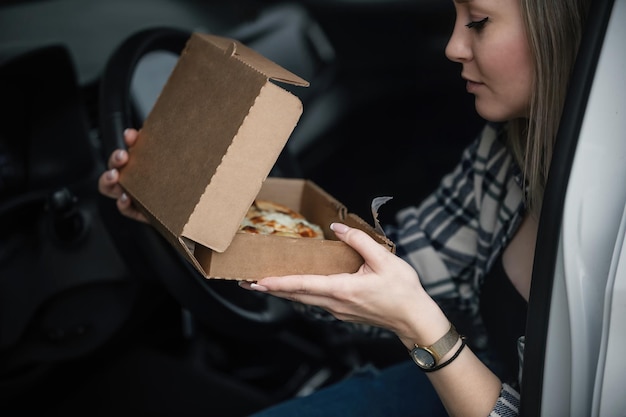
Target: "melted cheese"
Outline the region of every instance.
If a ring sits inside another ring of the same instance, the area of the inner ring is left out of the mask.
[[[271,211],[266,208],[260,209],[253,205],[250,209],[247,216],[241,221],[240,231],[250,233],[298,237],[310,237],[323,239],[323,232],[321,227],[310,222],[297,213],[294,212],[289,214],[281,211]]]

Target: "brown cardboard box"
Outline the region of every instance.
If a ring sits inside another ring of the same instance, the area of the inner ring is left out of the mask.
[[[131,157],[127,167],[121,171],[120,183],[161,234],[173,245],[207,278],[255,280],[264,276],[303,273],[325,274],[355,271],[362,263],[361,257],[343,242],[337,241],[329,227],[332,221],[341,221],[364,230],[392,252],[396,247],[357,216],[348,213],[345,207],[309,180],[266,178],[302,114],[302,104],[297,97],[279,86],[274,81],[307,87],[309,83],[236,41],[207,34],[194,33],[190,38],[173,71],[142,128],[136,145],[129,150]],[[255,235],[237,233],[241,221],[256,196],[287,205],[323,227],[327,240]]]

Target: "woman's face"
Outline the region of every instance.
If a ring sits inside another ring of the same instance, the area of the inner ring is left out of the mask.
[[[456,11],[456,20],[454,30],[446,48],[446,56],[451,60],[462,64],[462,76],[467,82],[467,91],[475,96],[476,111],[485,119],[491,121],[504,121],[522,117],[528,117],[533,75],[533,65],[520,7],[520,0],[454,0]]]

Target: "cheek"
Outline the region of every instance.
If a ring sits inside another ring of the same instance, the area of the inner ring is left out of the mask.
[[[502,39],[489,47],[484,51],[485,55],[484,59],[491,62],[492,75],[509,81],[516,80],[520,82],[527,79],[532,76],[532,62],[529,49],[524,37],[517,36],[509,39]]]
[[[509,49],[507,53],[503,53],[503,70],[510,74],[513,78],[517,78],[519,82],[529,86],[529,82],[532,78],[533,70],[533,66],[530,53],[525,45],[518,45],[518,47]]]
[[[507,106],[514,116],[527,116],[533,81],[533,63],[525,39],[512,39],[508,41],[501,41],[484,51],[482,67],[486,81],[491,88],[493,93],[503,101],[501,105]]]

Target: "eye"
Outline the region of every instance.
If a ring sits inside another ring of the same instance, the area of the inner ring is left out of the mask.
[[[483,29],[489,18],[488,17],[484,17],[486,18],[476,21],[472,21],[467,24],[466,25],[467,28],[472,29],[479,30]]]

